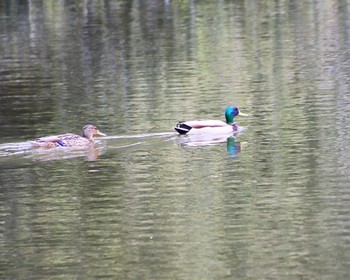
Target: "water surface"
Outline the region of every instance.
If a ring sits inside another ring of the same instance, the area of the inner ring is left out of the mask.
[[[6,279],[248,279],[347,279],[350,272],[350,153],[349,44],[350,26],[349,3],[345,1],[274,2],[248,1],[53,1],[14,1],[0,0],[0,277]],[[175,134],[172,130],[177,121],[199,118],[222,119],[225,106],[235,104],[250,117],[237,119],[237,123],[246,129],[236,137],[205,144]],[[68,132],[79,133],[86,123],[95,123],[108,137],[100,140],[94,149],[78,151],[31,151],[25,146],[26,141],[42,136]]]

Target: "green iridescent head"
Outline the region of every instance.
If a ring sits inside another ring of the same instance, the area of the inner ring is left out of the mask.
[[[240,112],[236,106],[230,106],[226,108],[225,113],[226,123],[230,125],[234,123],[234,118],[239,115],[243,116],[247,116],[247,115]]]

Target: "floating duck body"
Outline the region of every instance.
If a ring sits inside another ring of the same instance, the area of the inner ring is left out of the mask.
[[[203,135],[216,135],[231,134],[239,131],[239,126],[234,122],[235,117],[239,115],[244,116],[248,116],[240,112],[236,106],[230,106],[226,108],[225,113],[226,122],[219,120],[197,120],[193,121],[179,122],[174,128],[179,134],[198,135],[198,134]]]
[[[94,143],[93,137],[97,135],[104,136],[107,135],[99,131],[95,125],[89,124],[83,127],[83,136],[78,135],[70,133],[60,135],[43,137],[29,142],[32,144],[32,147],[45,148],[66,147],[79,148],[84,147],[88,147]]]

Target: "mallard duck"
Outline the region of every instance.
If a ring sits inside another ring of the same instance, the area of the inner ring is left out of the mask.
[[[232,133],[238,131],[238,125],[235,123],[234,118],[239,115],[242,116],[248,116],[248,115],[241,113],[236,106],[230,106],[226,108],[225,113],[226,123],[220,120],[198,120],[192,121],[180,122],[173,128],[180,134],[213,134],[217,135],[222,134],[227,134]]]
[[[83,136],[78,135],[69,133],[60,135],[43,137],[42,138],[38,138],[30,142],[33,148],[34,147],[52,148],[59,147],[87,147],[94,143],[93,137],[97,135],[104,136],[107,135],[99,131],[95,125],[90,124],[83,126]]]

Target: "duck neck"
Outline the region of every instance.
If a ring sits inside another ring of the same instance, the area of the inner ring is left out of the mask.
[[[233,131],[237,131],[238,129],[238,125],[234,122],[235,123],[231,124]]]
[[[93,137],[91,135],[87,135],[84,133],[83,132],[83,137],[87,139],[92,143],[94,142]]]
[[[228,125],[232,126],[233,131],[237,131],[238,129],[238,125],[235,123],[234,118],[226,117],[226,121]]]
[[[235,124],[234,117],[233,119],[232,115],[227,115],[226,113],[225,119],[226,117],[226,122],[228,125],[232,125]]]

